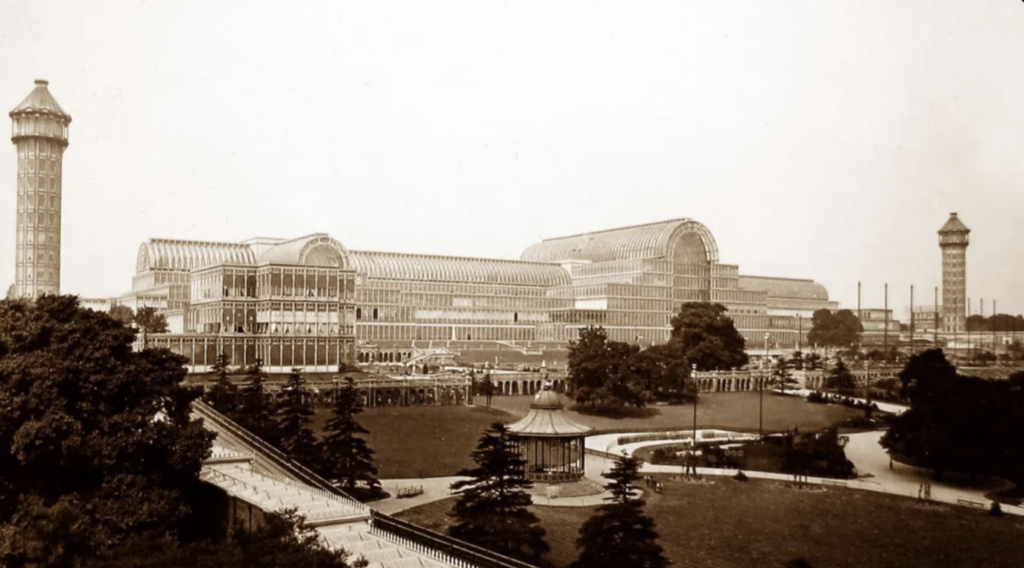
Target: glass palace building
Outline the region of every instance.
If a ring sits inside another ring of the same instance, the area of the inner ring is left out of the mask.
[[[227,353],[234,365],[249,365],[259,357],[269,371],[278,372],[297,367],[307,372],[336,371],[340,364],[412,362],[440,349],[466,357],[503,350],[539,354],[562,351],[583,327],[604,326],[610,339],[646,345],[668,341],[671,319],[684,302],[709,301],[724,304],[751,349],[772,348],[793,348],[805,341],[814,309],[837,309],[823,286],[811,280],[740,275],[738,266],[721,263],[714,237],[704,225],[688,218],[549,239],[526,248],[519,261],[349,250],[327,234],[314,234],[292,240],[260,238],[238,243],[153,239],[141,244],[131,292],[115,301],[132,308],[155,306],[167,316],[171,333],[149,336],[150,345],[165,346],[187,357],[192,371],[205,372],[219,353]]]

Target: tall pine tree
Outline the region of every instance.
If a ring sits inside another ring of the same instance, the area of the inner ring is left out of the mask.
[[[635,484],[639,477],[639,460],[630,456],[623,455],[616,462],[607,477],[613,480],[607,486],[612,495],[605,500],[611,501],[600,507],[597,512],[582,525],[576,544],[581,554],[571,568],[662,568],[668,564],[661,547],[657,542],[658,534],[654,527],[654,521],[643,513],[644,501],[638,496]]]
[[[278,440],[274,417],[273,406],[267,396],[265,385],[265,375],[262,369],[262,361],[258,358],[255,363],[246,370],[245,382],[240,393],[239,406],[235,414],[234,418],[241,426],[269,443],[276,445]]]
[[[285,388],[276,410],[276,434],[279,448],[292,459],[304,465],[313,466],[317,458],[316,438],[310,427],[314,412],[305,387],[305,381],[297,369],[293,368],[287,379]]]
[[[462,497],[451,510],[456,522],[448,528],[449,535],[502,554],[527,561],[536,562],[549,548],[538,519],[528,508],[532,500],[527,491],[533,484],[522,476],[527,463],[519,453],[504,424],[496,422],[481,436],[477,449],[470,454],[478,467],[461,471],[458,475],[472,478],[453,483],[452,490],[463,489]]]
[[[325,425],[325,435],[320,448],[322,473],[329,479],[340,481],[349,492],[356,496],[364,497],[358,489],[361,484],[369,488],[368,498],[379,491],[380,484],[376,477],[377,470],[373,463],[373,451],[361,435],[369,433],[355,418],[363,409],[351,378],[347,376],[345,386],[337,392],[332,410],[332,417]]]
[[[799,386],[799,382],[792,376],[792,362],[784,357],[780,357],[772,368],[771,375],[771,386],[781,394],[785,394],[787,390],[795,389]]]
[[[206,401],[218,411],[229,416],[234,415],[238,402],[238,389],[231,381],[228,372],[229,360],[227,354],[222,353],[217,356],[213,369],[216,378],[214,384],[205,396]]]

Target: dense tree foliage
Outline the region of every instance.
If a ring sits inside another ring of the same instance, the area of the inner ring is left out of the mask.
[[[833,368],[829,370],[826,380],[825,385],[827,389],[832,390],[843,396],[854,396],[856,389],[856,381],[851,371],[840,358]]]
[[[115,305],[110,308],[109,314],[111,317],[119,321],[126,326],[131,326],[134,322],[134,312],[128,306],[120,305]]]
[[[974,315],[969,316],[966,321],[967,331],[974,332],[992,332],[993,330],[999,332],[1020,331],[1024,331],[1024,316],[1018,315],[1015,316],[1001,313],[992,316]]]
[[[736,328],[732,319],[726,315],[727,309],[722,304],[702,302],[687,302],[682,305],[680,312],[671,319],[672,328],[670,344],[675,346],[680,358],[701,371],[726,370],[743,367],[749,361],[745,351],[745,341]]]
[[[205,395],[205,400],[218,411],[229,416],[234,415],[237,409],[238,397],[238,390],[235,384],[230,380],[229,371],[229,360],[225,352],[217,355],[216,361],[212,368],[215,378],[215,383]]]
[[[274,419],[274,408],[267,394],[265,384],[266,376],[262,369],[262,361],[258,359],[246,370],[245,381],[239,393],[237,408],[235,413],[231,418],[238,422],[241,426],[269,443],[276,445],[278,441],[277,423]]]
[[[814,312],[812,318],[812,328],[808,334],[808,341],[817,345],[836,348],[854,346],[859,340],[860,335],[863,331],[863,327],[855,314],[849,310],[840,310],[834,313],[827,309],[819,309]]]
[[[143,339],[143,344],[148,346],[148,335],[156,333],[166,333],[169,328],[165,316],[157,312],[156,308],[150,307],[142,307],[137,310],[133,318],[136,326],[141,330]]]
[[[935,470],[940,474],[947,471],[1004,476],[1018,482],[1024,481],[1024,445],[1020,441],[1020,432],[1024,431],[1024,374],[1018,373],[1003,381],[982,379],[960,375],[940,349],[932,349],[913,356],[901,372],[902,394],[910,402],[910,409],[892,419],[890,428],[882,439],[882,444],[897,454],[908,456],[917,464]]]
[[[380,484],[376,477],[377,470],[373,462],[373,452],[363,435],[370,433],[356,420],[356,415],[361,413],[363,409],[351,378],[346,378],[345,385],[335,393],[335,399],[332,409],[332,418],[325,424],[324,437],[320,445],[320,456],[318,460],[322,475],[328,479],[340,481],[350,493],[362,497],[371,495],[379,490]],[[362,491],[361,486],[368,490]]]
[[[166,350],[132,351],[135,332],[107,314],[80,308],[75,297],[45,295],[34,302],[0,301],[0,556],[0,566],[73,566],[92,556],[114,548],[130,536],[147,530],[171,536],[179,532],[188,513],[187,497],[198,488],[201,463],[209,453],[213,436],[190,418],[190,404],[197,394],[183,387],[184,359]]]
[[[318,457],[316,437],[310,427],[314,411],[305,385],[305,381],[297,369],[292,369],[275,410],[277,446],[292,459],[302,464],[314,465]]]
[[[598,406],[643,406],[648,399],[677,402],[691,398],[696,390],[687,388],[690,379],[690,368],[685,359],[682,344],[676,343],[657,345],[641,350],[639,346],[608,340],[605,330],[600,327],[590,327],[581,331],[579,339],[570,344],[568,362],[568,383],[570,392],[577,403]]]
[[[266,568],[296,567],[311,568],[348,568],[346,553],[332,550],[325,546],[317,533],[293,513],[267,515],[263,524],[251,531],[236,530],[230,539],[216,543],[203,541],[182,545],[172,539],[159,535],[149,534],[133,539],[124,545],[87,564],[86,568]],[[366,566],[366,561],[355,561],[350,564],[356,567]]]
[[[607,486],[611,494],[606,500],[611,501],[599,507],[597,512],[585,522],[580,529],[576,545],[581,554],[571,568],[662,568],[669,565],[661,547],[657,542],[658,535],[653,519],[643,513],[644,500],[640,499],[635,485],[639,477],[639,459],[624,455],[617,460],[607,477],[612,480]]]
[[[631,373],[630,359],[640,348],[619,342],[609,341],[605,330],[600,327],[589,327],[580,331],[579,339],[570,343],[568,358],[568,381],[572,395],[577,403],[595,406],[609,404],[631,404],[642,406],[644,397],[635,383],[630,381],[636,377]]]
[[[455,483],[451,486],[453,490],[462,490],[462,495],[451,511],[455,521],[447,530],[451,536],[505,555],[536,563],[549,548],[538,519],[528,508],[532,500],[527,491],[533,484],[523,477],[526,465],[505,425],[496,421],[482,436],[477,447],[471,454],[477,466],[457,474],[470,478]]]

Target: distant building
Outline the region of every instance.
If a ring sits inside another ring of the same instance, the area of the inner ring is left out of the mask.
[[[899,321],[893,319],[892,310],[877,308],[862,308],[859,312],[859,319],[863,328],[861,340],[862,345],[884,345],[888,339],[889,346],[895,346],[899,340],[901,325]]]
[[[913,307],[913,314],[910,308],[905,308],[904,312],[906,321],[908,326],[913,322],[913,330],[917,333],[934,332],[938,326],[941,330],[941,306],[927,305],[918,305]]]
[[[966,251],[969,245],[969,229],[959,219],[955,211],[938,232],[940,248],[942,252],[942,330],[946,332],[966,332],[967,295],[966,290]]]
[[[94,311],[105,312],[109,312],[111,308],[112,303],[111,299],[85,298],[79,297],[79,305],[84,308],[90,309]]]
[[[71,116],[62,109],[48,90],[48,81],[36,80],[34,90],[8,114],[12,120],[12,142],[16,145],[18,158],[17,191],[15,281],[12,296],[22,298],[35,298],[43,294],[59,294],[61,271],[61,229],[62,155],[67,146]]]
[[[648,345],[668,341],[672,317],[688,300],[723,303],[751,350],[762,350],[767,333],[769,347],[791,349],[805,341],[814,309],[837,309],[824,287],[812,280],[742,276],[736,265],[720,264],[716,242],[706,227],[692,219],[679,219],[546,240],[528,247],[519,261],[349,250],[327,235],[317,234],[290,240],[262,238],[236,243],[152,239],[140,246],[132,291],[116,301],[129,307],[154,306],[166,315],[172,334],[150,335],[150,345],[164,345],[184,355],[193,371],[205,371],[222,351],[238,366],[260,359],[269,370],[333,371],[342,363],[405,363],[421,360],[428,352],[440,350],[485,354],[488,361],[499,351],[528,355],[563,349],[588,325],[603,326],[612,340]]]

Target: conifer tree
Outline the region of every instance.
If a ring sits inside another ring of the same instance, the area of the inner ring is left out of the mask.
[[[840,358],[834,368],[830,370],[826,382],[826,386],[831,389],[844,396],[852,396],[855,394],[856,384],[854,377],[843,361]]]
[[[792,362],[784,357],[780,357],[773,367],[771,374],[771,381],[773,388],[781,394],[785,394],[785,390],[795,389],[799,386],[799,382],[792,376]]]
[[[271,444],[277,444],[276,427],[272,405],[267,396],[265,386],[265,374],[262,369],[262,361],[259,359],[246,370],[245,382],[240,392],[239,405],[234,419],[244,428]]]
[[[448,528],[449,535],[513,558],[535,562],[550,548],[544,539],[545,533],[536,516],[528,508],[532,500],[527,491],[533,484],[522,476],[527,463],[519,453],[504,424],[496,421],[482,436],[477,447],[471,455],[478,467],[461,471],[458,475],[471,478],[451,484],[453,490],[463,490],[462,497],[451,510],[456,522]]]
[[[205,397],[207,402],[213,406],[216,410],[230,417],[234,415],[238,405],[238,388],[231,382],[228,372],[229,359],[226,353],[222,353],[217,356],[216,362],[212,368],[216,377],[215,383],[208,392]]]
[[[356,421],[356,417],[363,409],[351,378],[347,377],[344,387],[337,392],[332,410],[332,417],[325,425],[325,437],[321,443],[320,454],[322,472],[328,479],[340,481],[349,492],[359,496],[357,488],[361,482],[368,486],[371,495],[379,490],[380,484],[376,477],[377,470],[373,462],[373,451],[361,435],[370,433]]]
[[[594,515],[584,523],[580,530],[576,545],[581,554],[571,568],[664,568],[668,563],[657,540],[659,536],[654,527],[654,521],[643,513],[644,501],[638,496],[635,484],[639,477],[639,460],[623,454],[616,462],[607,477],[613,481],[606,486],[612,494],[606,499],[609,503],[602,505]]]
[[[298,369],[293,368],[287,379],[285,388],[276,410],[276,432],[278,447],[292,459],[304,465],[313,466],[317,457],[316,446],[316,438],[310,427],[314,413],[305,388],[305,381]]]

